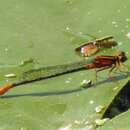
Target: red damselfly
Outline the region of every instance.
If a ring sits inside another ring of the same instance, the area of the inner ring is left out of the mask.
[[[125,52],[120,52],[118,55],[114,56],[105,55],[101,56],[97,56],[94,58],[90,60],[86,60],[81,62],[78,62],[70,64],[61,65],[46,67],[37,69],[33,69],[24,73],[23,72],[22,78],[23,76],[22,80],[16,83],[10,83],[5,85],[1,87],[0,88],[0,95],[2,95],[12,88],[22,85],[30,83],[37,81],[54,77],[64,74],[65,74],[77,71],[82,70],[96,69],[96,76],[98,72],[107,69],[111,69],[109,70],[109,74],[111,73],[114,68],[115,70],[115,68],[120,70],[121,65],[127,60],[127,55],[126,57]]]

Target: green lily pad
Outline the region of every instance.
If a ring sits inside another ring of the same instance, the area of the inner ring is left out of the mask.
[[[130,110],[128,110],[128,111],[124,113],[109,121],[99,130],[107,130],[109,129],[114,130],[116,129],[119,130],[117,129],[122,130],[129,130],[130,128],[129,122],[130,114]]]
[[[119,50],[124,50],[129,58],[129,28],[130,24],[128,19],[130,18],[128,5],[130,2],[128,1],[117,0],[113,1],[112,0],[108,1],[101,0],[97,2],[96,0],[91,1],[85,0],[58,0],[54,1],[48,0],[36,0],[38,1],[30,0],[12,0],[8,1],[0,1],[0,56],[0,76],[0,84],[2,85],[8,82],[16,82],[22,72],[38,67],[70,63],[79,61],[82,58],[75,55],[74,48],[91,39],[86,34],[91,34],[99,38],[108,35],[113,35],[119,43]],[[5,130],[65,130],[95,129],[95,120],[102,118],[104,112],[115,97],[129,80],[129,76],[126,76],[122,73],[111,75],[116,76],[116,81],[112,81],[108,79],[107,70],[100,73],[96,85],[88,89],[83,89],[80,87],[82,80],[93,80],[95,76],[94,70],[88,70],[80,72],[72,73],[58,77],[18,87],[13,89],[3,97],[0,100],[0,129]],[[3,76],[10,73],[14,73],[18,76],[13,79],[6,78]],[[29,61],[30,57],[38,62],[21,62],[24,61]],[[113,55],[112,51],[104,53],[109,55]],[[101,112],[95,111],[102,106]],[[21,66],[20,62],[25,63],[25,65]],[[125,64],[130,64],[129,59]]]

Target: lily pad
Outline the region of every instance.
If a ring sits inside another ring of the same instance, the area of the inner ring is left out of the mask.
[[[109,129],[114,130],[116,129],[119,130],[117,129],[122,130],[129,130],[130,128],[129,122],[130,114],[130,110],[128,110],[128,111],[124,113],[109,121],[99,130],[107,130]]]
[[[30,0],[9,0],[7,1],[0,1],[0,56],[0,62],[2,66],[0,66],[0,84],[2,85],[8,82],[16,82],[21,74],[22,72],[43,66],[47,66],[71,63],[81,60],[74,52],[74,48],[91,39],[86,34],[91,34],[97,37],[101,37],[112,34],[119,43],[119,46],[116,53],[120,50],[124,50],[129,58],[129,28],[130,24],[128,20],[130,18],[129,13],[129,6],[130,2],[125,0],[117,0],[113,1],[111,0],[107,1],[101,0],[97,2],[96,0],[91,1],[85,0],[58,0],[54,1],[48,0],[36,0],[38,1]],[[108,79],[107,70],[100,72],[97,83],[89,89],[83,89],[80,87],[82,80],[93,80],[95,76],[95,70],[87,70],[85,71],[72,73],[58,77],[14,88],[7,94],[0,98],[0,129],[7,130],[65,130],[74,130],[95,129],[95,120],[102,118],[104,112],[115,97],[129,80],[129,76],[124,75],[124,73],[114,74],[111,75],[116,77],[116,81],[112,81]],[[39,63],[29,63],[23,66],[19,66],[19,63],[29,58],[34,59]],[[10,73],[14,73],[18,76],[13,79],[6,78],[3,76]],[[109,54],[106,50],[105,55],[114,55],[110,50]],[[102,107],[101,112],[97,112],[96,109]],[[130,63],[129,59],[125,64]],[[67,30],[71,30],[72,34]],[[17,65],[14,67],[9,65]]]

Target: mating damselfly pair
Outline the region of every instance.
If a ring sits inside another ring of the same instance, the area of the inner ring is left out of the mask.
[[[108,55],[103,55],[97,56],[91,59],[80,61],[82,62],[79,62],[68,64],[52,66],[35,69],[33,69],[23,73],[21,77],[22,77],[20,81],[13,83],[9,83],[1,87],[0,88],[0,95],[2,95],[12,88],[22,85],[45,79],[46,79],[58,76],[65,74],[74,72],[82,70],[95,69],[96,69],[96,72],[107,69],[110,69],[109,72],[116,68],[116,69],[120,69],[121,64],[127,60],[127,55],[126,57],[125,52],[122,51],[117,55],[112,56]],[[113,36],[108,36],[100,39],[96,39],[92,41],[86,43],[75,49],[76,52],[84,57],[87,57],[99,52],[106,48],[111,48],[117,46],[117,42],[115,41]]]

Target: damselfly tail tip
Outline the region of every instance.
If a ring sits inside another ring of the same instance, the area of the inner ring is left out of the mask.
[[[76,49],[75,47],[75,52],[80,52],[81,51],[81,47],[77,47]]]
[[[2,96],[3,95],[13,87],[13,84],[7,84],[4,86],[0,87],[0,96]]]

